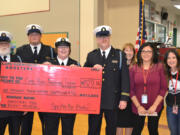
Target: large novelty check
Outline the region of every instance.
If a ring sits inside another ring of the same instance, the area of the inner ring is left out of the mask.
[[[5,63],[1,63],[0,86],[0,97],[1,95],[0,104],[0,110],[21,111],[47,112],[72,113],[98,114],[100,111],[101,85],[102,79],[102,71],[98,71],[92,68],[72,67],[64,67],[52,65],[31,64],[21,63]]]

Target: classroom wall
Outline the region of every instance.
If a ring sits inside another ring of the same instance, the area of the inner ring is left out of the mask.
[[[1,0],[0,9],[1,9],[0,16],[5,16],[15,14],[26,13],[30,13],[40,11],[49,11],[49,4],[50,0],[37,0],[39,1],[35,0],[18,0],[18,4],[16,0]]]
[[[94,28],[97,26],[98,19],[98,1],[96,0],[81,0],[80,3],[80,61],[81,65],[84,65],[88,53],[96,48],[97,48],[95,41],[95,37],[93,33]]]
[[[96,26],[103,25],[110,25],[112,28],[113,33],[112,36],[111,42],[114,47],[118,48],[122,48],[124,44],[128,42],[133,42],[131,43],[135,44],[138,30],[139,9],[139,1],[137,0],[125,0],[127,1],[121,0],[81,0],[80,13],[81,13],[80,18],[80,30],[81,28],[80,37],[80,59],[81,63],[84,63],[88,52],[93,50],[93,49],[97,48],[97,44],[95,42],[95,36],[93,35],[93,31]]]
[[[50,11],[33,13],[17,15],[0,17],[0,30],[5,30],[9,31],[13,33],[16,45],[18,47],[27,42],[27,37],[25,31],[25,26],[28,24],[35,23],[40,24],[43,28],[45,32],[69,32],[69,37],[72,43],[72,53],[71,55],[74,59],[79,60],[82,65],[83,65],[87,57],[87,53],[98,47],[96,46],[95,40],[95,36],[93,35],[93,31],[96,26],[105,24],[111,26],[113,30],[112,40],[112,44],[114,47],[121,48],[126,42],[130,42],[135,43],[138,29],[138,24],[139,4],[138,0],[133,1],[129,0],[123,1],[125,0],[50,0]]]
[[[168,9],[167,8],[168,16],[168,20],[166,20],[173,23],[176,22],[176,26],[175,26],[177,29],[177,47],[180,47],[180,15],[177,15],[175,12],[175,11]],[[162,8],[162,6],[158,4],[154,4],[156,5],[155,8],[157,11],[161,12]],[[169,30],[169,32],[173,32],[173,26],[171,26]]]
[[[27,24],[35,23],[40,25],[44,28],[44,32],[69,32],[69,36],[70,40],[72,43],[72,51],[71,56],[75,59],[79,61],[79,36],[80,32],[79,21],[80,4],[80,0],[50,0],[50,11],[33,13],[8,16],[0,17],[0,30],[6,30],[11,32],[14,36],[14,41],[16,42],[16,46],[18,47],[28,42],[27,37],[25,32],[25,28]],[[19,2],[16,6],[18,6]]]
[[[110,25],[112,28],[113,33],[112,36],[112,45],[118,48],[122,48],[125,43],[130,42],[134,44],[135,44],[138,30],[139,9],[139,1],[137,0],[125,0],[127,1],[121,0],[104,0],[104,17],[101,19],[104,19],[104,24]],[[102,24],[102,20],[100,21],[101,20],[97,21]]]

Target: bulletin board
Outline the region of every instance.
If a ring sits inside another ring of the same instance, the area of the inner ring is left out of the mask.
[[[50,0],[1,0],[0,9],[1,9],[0,13],[0,17],[3,16],[8,16],[22,14],[33,13],[37,12],[50,11]]]
[[[49,45],[54,48],[55,48],[55,43],[58,38],[63,37],[61,38],[66,38],[67,37],[68,39],[68,32],[58,32],[54,33],[43,33],[42,36],[41,42],[44,44]]]

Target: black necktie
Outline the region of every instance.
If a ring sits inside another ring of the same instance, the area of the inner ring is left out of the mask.
[[[38,56],[37,51],[37,47],[34,47],[34,62],[37,63]]]
[[[6,62],[7,62],[7,56],[4,56],[4,57],[3,61]]]
[[[106,60],[105,51],[101,52],[103,53],[102,57],[103,55],[103,60]]]
[[[34,47],[34,56],[37,56],[37,47]]]
[[[62,61],[61,66],[64,66],[64,62],[63,63]]]

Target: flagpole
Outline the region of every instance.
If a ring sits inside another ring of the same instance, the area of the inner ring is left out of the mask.
[[[143,36],[144,32],[143,34],[144,27],[143,29],[144,25],[144,0],[140,0],[142,3],[142,23],[141,36],[141,46],[143,42]]]

